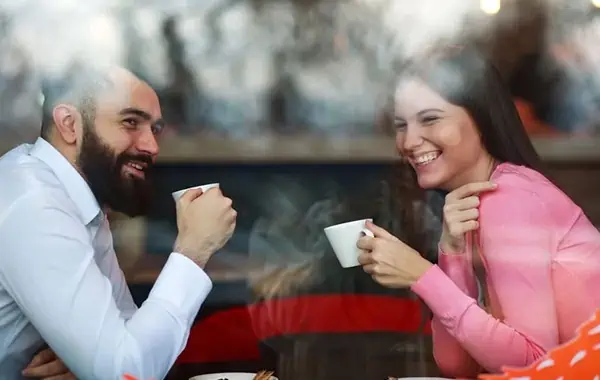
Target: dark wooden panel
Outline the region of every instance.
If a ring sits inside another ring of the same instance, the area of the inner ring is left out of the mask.
[[[554,163],[549,165],[550,169],[550,173],[555,181],[584,211],[589,218],[596,226],[600,226],[600,164],[592,163],[576,163],[568,164]]]
[[[402,334],[387,332],[370,332],[368,333],[342,334],[312,334],[308,335],[276,338],[267,342],[279,355],[277,370],[278,377],[282,380],[294,380],[367,379],[385,379],[391,376],[403,377],[410,376],[433,376],[438,375],[438,369],[433,360],[431,346],[431,336],[416,334]]]

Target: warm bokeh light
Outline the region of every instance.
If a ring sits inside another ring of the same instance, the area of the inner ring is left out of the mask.
[[[592,5],[593,5],[598,8],[600,8],[600,0],[591,0]]]
[[[498,13],[501,7],[501,1],[499,0],[481,0],[480,3],[480,7],[483,12],[487,14],[493,15]],[[593,0],[596,1],[600,1],[600,0]]]

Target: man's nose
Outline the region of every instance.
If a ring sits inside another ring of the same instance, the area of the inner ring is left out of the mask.
[[[144,129],[138,137],[136,144],[136,149],[140,152],[148,154],[154,157],[158,155],[159,151],[159,146],[155,134],[149,129]]]

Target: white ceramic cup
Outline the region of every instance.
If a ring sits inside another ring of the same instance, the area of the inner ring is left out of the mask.
[[[209,184],[198,186],[188,188],[177,191],[172,193],[172,198],[176,201],[188,190],[201,188],[203,192],[205,192],[210,189],[212,188],[219,187],[219,183],[213,183]]]
[[[224,379],[231,380],[253,380],[257,374],[254,373],[219,373],[215,374],[207,374],[203,375],[195,376],[188,380],[220,380]],[[279,380],[275,376],[271,376],[271,380]]]
[[[372,219],[363,219],[326,227],[324,231],[342,267],[347,268],[354,267],[360,265],[358,261],[358,257],[360,253],[360,249],[356,245],[361,236],[366,235],[372,237],[374,237],[373,233],[365,227],[366,221],[372,221]]]

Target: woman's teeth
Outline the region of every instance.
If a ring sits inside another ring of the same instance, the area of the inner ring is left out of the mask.
[[[416,165],[424,165],[430,163],[436,159],[440,156],[440,152],[433,152],[422,155],[421,155],[415,158],[414,161]]]

